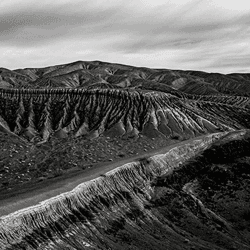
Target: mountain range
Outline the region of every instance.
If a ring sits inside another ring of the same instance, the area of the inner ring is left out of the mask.
[[[153,69],[98,61],[79,61],[71,63],[41,68],[30,68],[11,70],[0,67],[0,136],[2,152],[0,156],[0,249],[116,249],[250,249],[249,208],[250,157],[249,153],[250,133],[250,74],[222,74],[188,70]]]

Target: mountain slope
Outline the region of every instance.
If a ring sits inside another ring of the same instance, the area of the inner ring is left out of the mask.
[[[249,134],[243,131],[238,132],[212,134],[201,139],[193,140],[174,148],[166,153],[126,164],[105,174],[94,180],[81,184],[71,192],[62,194],[35,206],[15,212],[1,218],[0,225],[0,246],[5,249],[132,249],[188,249],[250,249],[248,221],[249,192],[249,170],[246,166],[239,169],[239,165],[243,163],[244,156],[249,158],[249,150],[245,150],[249,145]],[[241,196],[242,202],[237,205],[240,212],[227,214]],[[233,158],[235,162],[233,166],[220,166]],[[230,151],[234,151],[234,155],[230,158]],[[240,217],[244,225],[237,222]],[[223,182],[219,179],[224,175]],[[237,178],[231,175],[236,174]]]
[[[200,95],[222,95],[249,96],[250,90],[249,84],[250,82],[248,74],[229,74],[225,75],[217,73],[210,73],[198,71],[188,71],[164,69],[151,69],[143,67],[136,67],[125,65],[96,61],[76,61],[76,62],[42,68],[30,68],[13,70],[3,69],[0,70],[0,86],[7,88],[65,88],[90,88],[97,83],[101,84],[108,84],[114,88],[142,88],[147,89],[148,85],[162,88],[163,89],[168,87],[169,91]]]
[[[153,93],[137,92],[135,91],[131,92],[119,90],[69,90],[65,89],[57,90],[6,90],[2,89],[0,92],[0,102],[1,106],[0,110],[1,126],[11,132],[29,139],[40,138],[46,141],[51,135],[60,137],[75,136],[86,136],[89,138],[94,138],[104,133],[111,134],[114,136],[137,136],[141,133],[153,138],[161,136],[166,138],[177,136],[187,138],[210,132],[249,128],[249,119],[248,98],[245,108],[241,105],[232,105],[225,103],[207,101],[187,100],[184,98],[178,98],[174,95],[157,92]]]

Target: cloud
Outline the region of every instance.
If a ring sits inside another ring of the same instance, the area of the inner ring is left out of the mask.
[[[227,72],[233,70],[247,70],[248,66],[246,54],[250,52],[247,45],[250,31],[249,26],[250,21],[249,14],[250,10],[249,3],[243,0],[238,0],[236,4],[230,3],[222,4],[226,1],[214,0],[192,0],[188,1],[176,0],[163,1],[159,0],[140,0],[134,1],[130,0],[88,1],[45,0],[34,5],[34,1],[28,0],[18,1],[0,1],[1,12],[0,17],[0,52],[3,56],[1,60],[2,66],[13,68],[50,65],[78,60],[100,60],[123,63],[140,66],[190,69]]]
[[[104,6],[100,6],[100,8],[94,8],[94,6],[89,6],[87,1],[83,2],[79,2],[72,7],[72,2],[66,2],[56,5],[52,5],[47,4],[43,5],[26,5],[29,7],[23,8],[13,9],[0,15],[0,44],[7,44],[15,46],[35,46],[45,42],[48,42],[65,38],[72,36],[77,37],[96,31],[96,27],[101,24],[102,26],[105,25],[106,20],[111,20],[117,11],[116,6],[112,6],[109,8],[105,8]]]

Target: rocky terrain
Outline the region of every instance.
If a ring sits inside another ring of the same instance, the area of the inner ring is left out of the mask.
[[[95,179],[81,184],[73,190],[29,208],[5,215],[0,215],[0,249],[182,249],[250,249],[249,234],[249,141],[250,113],[249,84],[250,78],[248,74],[223,74],[189,71],[142,68],[96,61],[90,62],[77,61],[73,63],[42,68],[32,68],[12,70],[0,68],[0,137],[1,143],[0,166],[0,200],[4,201],[10,198],[18,200],[19,195],[37,187],[55,182],[61,178],[66,180],[69,176],[84,174],[87,169],[97,169],[109,164],[133,157],[138,158]],[[158,150],[171,145],[172,149],[162,154],[153,154]],[[150,153],[150,158],[144,155]]]

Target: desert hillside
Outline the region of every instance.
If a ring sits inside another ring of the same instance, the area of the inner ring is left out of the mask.
[[[250,163],[249,159],[250,127],[250,74],[225,74],[165,69],[154,69],[96,61],[78,61],[72,63],[41,68],[29,68],[12,70],[0,68],[0,141],[1,145],[0,168],[0,249],[16,250],[20,249],[63,249],[67,250],[84,249],[181,249],[250,249],[249,214],[249,201]]]

